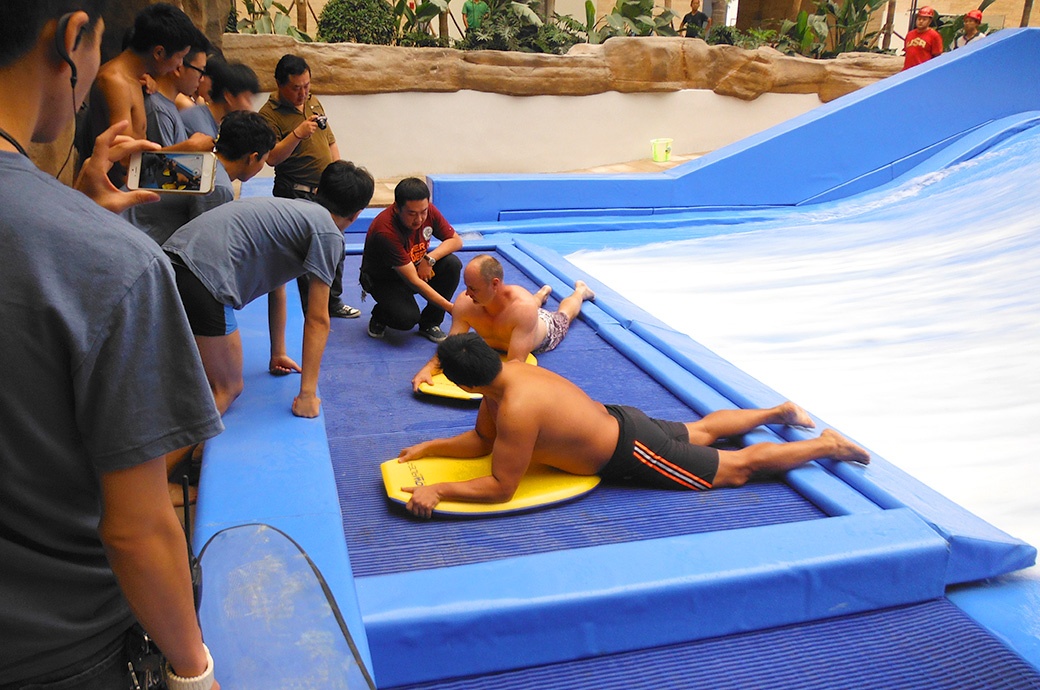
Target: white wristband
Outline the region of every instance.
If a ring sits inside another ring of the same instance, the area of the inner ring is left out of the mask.
[[[207,665],[205,670],[201,675],[190,678],[184,678],[176,675],[173,670],[168,661],[165,666],[165,673],[169,690],[210,690],[214,683],[214,663],[211,654],[207,647],[203,644],[206,655]]]

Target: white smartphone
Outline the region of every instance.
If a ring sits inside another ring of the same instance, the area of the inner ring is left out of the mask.
[[[161,193],[208,194],[213,190],[216,158],[213,152],[169,152],[157,151],[136,153],[131,156],[127,179],[127,188],[132,189],[152,190]]]

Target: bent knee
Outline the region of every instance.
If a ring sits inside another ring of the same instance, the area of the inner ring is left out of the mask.
[[[720,451],[718,469],[712,484],[713,488],[733,488],[743,486],[750,480],[754,473],[754,464],[750,453],[746,453],[749,449],[745,448],[739,451]]]

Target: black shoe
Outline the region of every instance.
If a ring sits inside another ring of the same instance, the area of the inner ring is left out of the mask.
[[[385,336],[386,326],[372,318],[369,323],[367,331],[369,336],[373,338],[381,339]]]
[[[330,308],[330,316],[340,318],[351,319],[360,317],[361,311],[358,309],[345,304],[341,304],[337,307]]]
[[[439,343],[445,340],[447,336],[439,326],[435,325],[430,327],[425,328],[419,327],[418,334],[435,343]]]

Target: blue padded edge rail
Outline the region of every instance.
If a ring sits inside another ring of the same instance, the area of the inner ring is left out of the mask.
[[[456,567],[356,579],[381,687],[531,666],[823,619],[942,597],[947,556],[946,543],[909,510],[892,510],[879,513],[586,548]]]
[[[267,373],[269,346],[266,299],[258,299],[237,314],[243,342],[245,390],[224,416],[225,431],[206,443],[196,514],[194,542],[198,549],[223,528],[258,522],[271,525],[294,537],[326,579],[366,667],[371,669],[371,659],[342,530],[342,518],[325,430],[323,415],[316,419],[300,419],[291,414],[291,403],[299,391],[299,376],[276,377]],[[300,362],[302,347],[302,314],[292,306],[300,302],[293,283],[287,287],[288,299],[286,342],[288,353]],[[254,653],[278,655],[287,650],[269,649]]]
[[[965,583],[1005,574],[1034,565],[1037,549],[994,527],[874,454],[868,468],[823,459],[819,464],[874,503],[884,508],[910,507],[950,542],[951,554],[947,584]],[[598,293],[609,294],[610,310],[619,324],[613,329],[606,324],[597,327],[599,333],[653,374],[662,382],[680,380],[674,370],[682,370],[717,391],[722,398],[744,408],[767,407],[782,401],[782,396],[686,336],[676,332],[571,264],[551,250],[517,240],[514,245],[568,284],[578,279],[584,280]],[[854,505],[837,511],[842,514],[870,510],[869,505]],[[802,432],[786,429],[780,433],[789,440],[801,438]],[[595,322],[596,314],[590,310],[583,318]],[[798,488],[798,473],[792,473],[792,486]],[[637,338],[622,337],[619,331],[628,331]],[[857,501],[851,491],[845,497],[850,501]],[[827,426],[818,420],[818,426]]]
[[[1007,29],[996,34],[973,50],[953,51],[923,65],[875,83],[769,129],[665,172],[641,175],[606,175],[478,176],[456,175],[431,176],[435,202],[454,222],[497,221],[503,212],[530,212],[535,210],[685,207],[693,200],[706,206],[793,205],[815,197],[988,122],[1020,112],[1040,109],[1040,90],[1035,88],[1040,50],[1040,29]],[[871,146],[848,145],[828,148],[828,155],[813,165],[793,171],[787,163],[818,147],[820,141],[845,142],[855,132],[871,132]],[[928,93],[929,107],[943,117],[907,117],[905,104],[916,100],[921,93]],[[972,84],[972,98],[963,98],[963,84]],[[899,123],[891,128],[877,128],[877,122]]]
[[[786,627],[486,675],[402,686],[402,690],[578,690],[594,687],[598,690],[738,690],[775,688],[789,690],[1040,690],[1040,674],[972,621],[946,598],[927,602]]]

